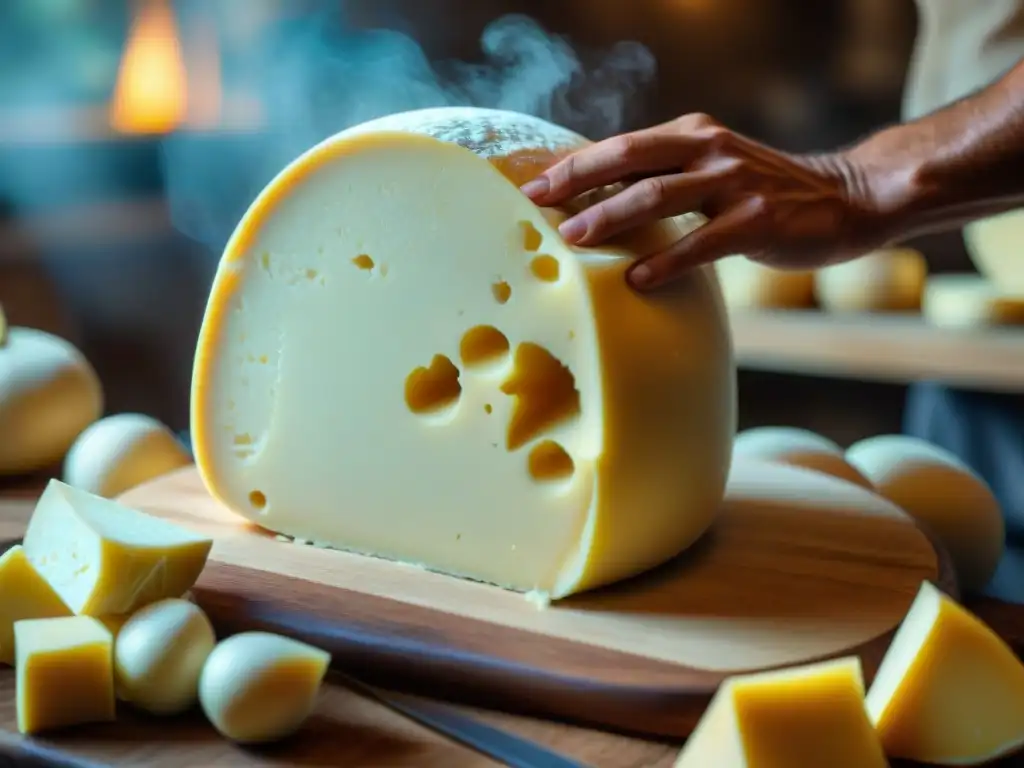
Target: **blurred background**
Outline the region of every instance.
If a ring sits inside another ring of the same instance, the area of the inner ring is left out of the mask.
[[[108,412],[141,411],[182,430],[188,423],[188,391],[195,340],[216,261],[231,230],[255,194],[285,163],[320,139],[346,126],[385,113],[440,104],[476,104],[533,112],[598,138],[693,111],[706,111],[738,130],[790,150],[832,149],[897,118],[917,23],[913,0],[333,0],[4,0],[0,5],[0,300],[12,323],[53,331],[73,341],[95,365],[105,385]],[[900,376],[858,375],[855,365],[835,375],[800,376],[797,365],[762,360],[741,373],[741,425],[786,424],[810,428],[845,444],[869,434],[899,431],[905,388]],[[919,243],[932,272],[973,270],[957,233]],[[860,354],[869,361],[873,348],[869,338]]]

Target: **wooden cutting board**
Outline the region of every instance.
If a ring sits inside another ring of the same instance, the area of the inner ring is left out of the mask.
[[[861,654],[869,679],[923,579],[955,592],[949,561],[915,523],[902,513],[870,514],[840,501],[827,508],[809,501],[814,491],[771,502],[751,496],[750,489],[731,487],[718,522],[698,546],[665,567],[623,584],[577,596],[542,609],[514,593],[388,561],[284,541],[225,510],[208,495],[194,467],[187,467],[127,493],[124,503],[215,537],[215,548],[194,593],[220,631],[262,628],[286,633],[330,650],[336,663],[372,683],[478,705],[676,739],[688,735],[718,683],[731,672],[780,666],[849,653]]]

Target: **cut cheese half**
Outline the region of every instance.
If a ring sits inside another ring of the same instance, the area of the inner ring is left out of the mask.
[[[279,533],[555,598],[637,574],[670,559],[695,541],[711,523],[722,499],[735,424],[735,372],[724,308],[712,270],[697,270],[655,297],[635,293],[623,274],[636,251],[666,246],[684,232],[677,221],[667,221],[639,233],[640,241],[600,250],[570,250],[553,227],[566,212],[539,210],[515,186],[536,155],[517,156],[506,138],[572,134],[527,116],[484,110],[430,110],[351,129],[312,149],[282,172],[257,199],[230,240],[216,276],[199,340],[193,384],[192,431],[198,467],[211,494],[238,514]]]
[[[1024,295],[1024,210],[1018,209],[968,223],[962,231],[966,248],[976,268],[1000,290]]]
[[[921,252],[907,248],[881,249],[852,260],[820,269],[815,273],[815,292],[818,303],[826,311],[834,313],[886,312],[919,311],[927,273],[927,264]]]
[[[676,762],[676,768],[886,768],[887,764],[881,745],[864,708],[864,688],[860,660],[854,656],[787,669],[730,678],[722,684]]]
[[[1024,290],[1012,292],[1001,289],[983,276],[970,274],[933,275],[927,282],[922,307],[922,315],[931,325],[950,328],[968,328],[998,325],[1024,325]]]
[[[814,306],[814,273],[810,271],[780,270],[767,267],[738,254],[721,259],[714,264],[720,282],[725,302],[729,310],[806,309]]]
[[[1008,754],[1024,746],[1024,668],[1009,646],[979,619],[925,581],[882,662],[866,698],[867,708],[889,755],[937,765],[978,765]]]

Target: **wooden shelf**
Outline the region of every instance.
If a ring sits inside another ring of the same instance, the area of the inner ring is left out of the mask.
[[[747,369],[904,383],[922,380],[934,380],[975,389],[1009,392],[1024,392],[1024,328],[1004,328],[953,330],[929,326],[918,315],[830,315],[815,311],[735,312],[731,318],[735,350],[739,367]]]

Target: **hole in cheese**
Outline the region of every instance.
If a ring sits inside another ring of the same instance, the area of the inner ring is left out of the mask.
[[[480,325],[472,328],[465,332],[460,343],[460,355],[463,363],[467,366],[477,366],[494,363],[508,355],[510,348],[508,338],[498,329],[489,325]]]
[[[558,280],[560,275],[560,266],[558,260],[551,256],[546,254],[542,254],[532,259],[530,265],[531,273],[538,279],[545,282],[554,282]]]
[[[417,414],[423,414],[440,410],[455,403],[461,395],[461,385],[459,381],[460,371],[448,357],[438,354],[433,357],[429,367],[418,367],[409,374],[405,383],[405,400],[410,411]]]
[[[253,490],[249,495],[250,504],[255,508],[260,509],[264,509],[267,503],[267,499],[264,493],[258,490]]]
[[[492,293],[497,303],[502,304],[507,303],[511,296],[512,291],[510,286],[505,280],[501,280],[492,284]]]
[[[538,482],[561,480],[572,476],[575,470],[575,466],[571,457],[559,443],[551,440],[546,440],[539,443],[532,448],[528,457],[528,470],[531,477]]]
[[[519,225],[522,237],[523,247],[527,252],[536,252],[540,247],[543,239],[541,234],[531,222],[527,221],[520,221]]]
[[[501,391],[516,400],[507,430],[506,443],[507,450],[515,450],[554,426],[580,414],[580,395],[575,385],[575,379],[571,371],[547,350],[532,342],[523,342],[516,347],[513,371],[501,386]]]
[[[492,413],[493,409],[492,405],[489,403],[484,404],[484,409],[485,413],[490,414]]]
[[[374,261],[368,254],[360,254],[352,259],[352,263],[359,269],[368,271],[373,269],[374,265]]]

